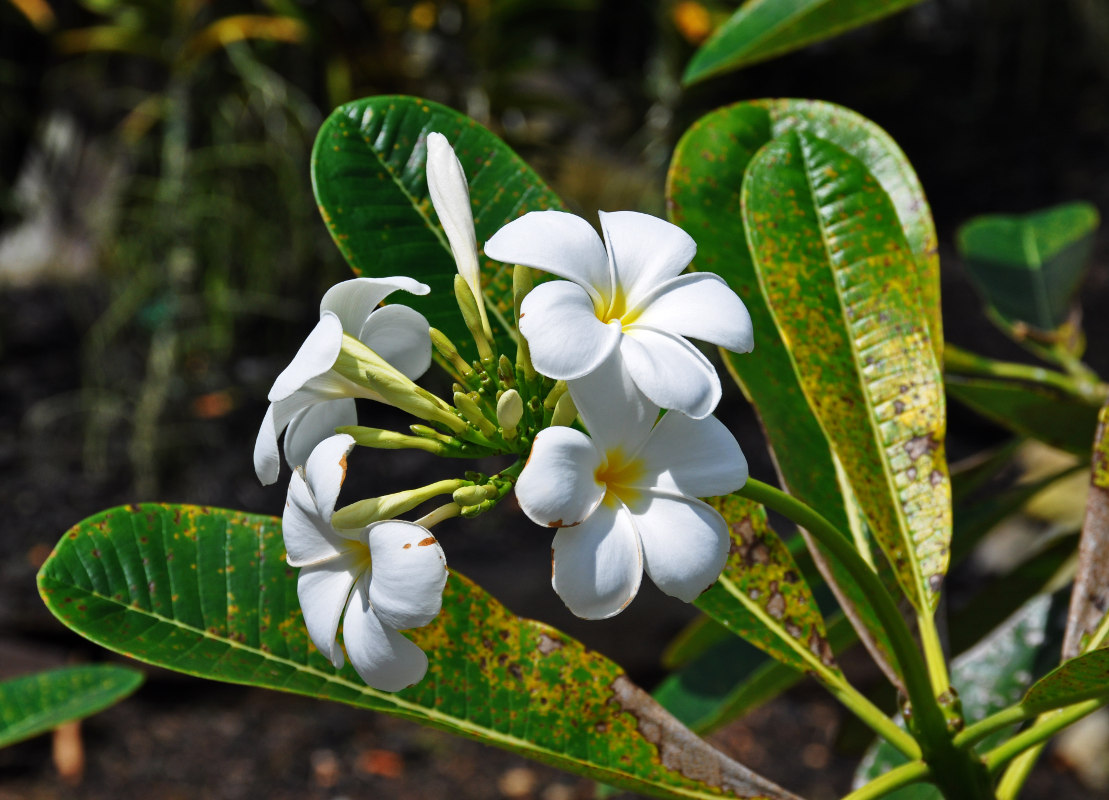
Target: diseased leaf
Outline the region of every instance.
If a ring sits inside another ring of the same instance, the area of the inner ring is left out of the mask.
[[[1080,655],[1067,661],[1041,679],[1030,688],[1021,703],[1028,711],[1037,714],[1089,699],[1104,698],[1109,702],[1109,649],[1103,647]]]
[[[962,226],[957,233],[958,247],[970,274],[987,303],[1010,320],[1026,322],[1042,330],[1054,330],[1065,322],[1070,312],[1070,301],[1081,280],[1089,261],[1099,220],[1097,208],[1088,203],[1078,202],[1062,205],[1025,215],[989,215],[975,218]]]
[[[693,56],[685,71],[682,82],[689,84],[732,70],[775,57],[879,19],[915,4],[921,0],[748,0]]]
[[[312,181],[318,204],[331,235],[356,275],[375,277],[406,275],[430,285],[432,294],[420,298],[399,292],[390,299],[416,308],[460,346],[469,338],[454,300],[453,280],[456,270],[451,251],[428,194],[425,171],[427,134],[436,131],[445,135],[454,148],[468,178],[479,249],[502,225],[531,210],[562,209],[561,201],[527,165],[495,135],[466,116],[429,100],[394,95],[367,98],[342,105],[326,119],[317,137],[312,155]],[[511,266],[481,258],[481,269],[487,304],[494,316],[512,320]]]
[[[610,784],[663,797],[713,798],[718,796],[788,798],[793,796],[719,753],[686,729],[626,677],[617,665],[549,626],[516,617],[470,581],[454,573],[448,581],[442,611],[431,625],[407,633],[430,657],[429,675],[420,683],[394,695],[365,686],[348,663],[340,672],[309,643],[297,599],[295,571],[286,564],[278,518],[189,506],[145,505],[108,510],[69,530],[39,573],[39,589],[50,610],[62,621],[91,640],[135,658],[201,677],[293,692],[396,715],[500,747]]]
[[[1063,649],[1064,660],[1094,647],[1100,647],[1109,634],[1109,535],[1109,402],[1101,408],[1093,446],[1091,469],[1091,480],[1079,548],[1079,561],[1068,615],[1067,628]],[[1096,636],[1099,640],[1091,643],[1091,638]]]
[[[843,678],[829,644],[822,617],[808,586],[785,546],[769,526],[765,509],[755,502],[736,496],[724,496],[709,500],[729,524],[732,541],[729,559],[718,581],[695,601],[696,606],[724,626],[777,659],[800,670],[814,673],[823,681],[842,682]]]
[[[50,730],[66,722],[84,718],[108,708],[134,692],[143,681],[143,674],[135,669],[113,665],[83,665],[49,670],[19,677],[0,683],[0,747],[4,747]]]
[[[933,343],[941,348],[938,259],[935,229],[920,183],[900,148],[877,125],[854,112],[832,104],[808,100],[777,99],[734,104],[705,115],[686,132],[676,148],[668,176],[667,194],[670,219],[687,230],[699,243],[695,267],[720,274],[744,300],[752,317],[757,343],[754,353],[739,355],[721,352],[726,366],[756,408],[775,454],[775,463],[790,492],[814,508],[845,534],[853,528],[827,439],[804,397],[793,363],[762,296],[748,250],[735,243],[745,241],[740,197],[745,171],[756,151],[771,139],[793,130],[807,130],[836,143],[863,161],[893,200],[903,229],[917,259],[921,296],[934,332]],[[863,640],[892,681],[898,680],[890,664],[888,643],[864,597],[834,560],[817,556],[818,567],[830,580],[845,610],[867,634]]]
[[[743,212],[748,239],[761,286],[800,375],[803,390],[848,475],[854,493],[909,600],[921,611],[934,610],[948,561],[951,526],[950,486],[944,454],[945,414],[942,381],[914,273],[916,265],[888,196],[861,162],[832,143],[802,132],[786,134],[764,147],[751,163],[743,188]]]

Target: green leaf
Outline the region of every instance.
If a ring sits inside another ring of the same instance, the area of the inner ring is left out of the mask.
[[[839,34],[889,15],[915,4],[921,0],[749,0],[710,37],[694,55],[684,72],[683,83],[688,85],[706,78],[772,58]]]
[[[1040,594],[1027,601],[1020,609],[972,648],[954,660],[951,666],[951,683],[959,692],[965,718],[969,721],[979,720],[1018,702],[1045,659],[1057,644],[1057,637],[1049,634],[1057,598],[1046,594]],[[884,742],[879,742],[867,753],[856,774],[856,782],[861,783],[871,780],[906,761],[903,755]],[[943,795],[932,785],[918,784],[884,795],[889,800],[943,800]],[[983,753],[1007,737],[1007,731],[1002,730],[985,737],[977,747]]]
[[[378,96],[347,103],[334,111],[322,125],[312,154],[312,181],[319,208],[333,238],[356,275],[375,277],[406,275],[430,285],[432,294],[419,298],[399,292],[390,298],[419,310],[460,347],[469,338],[456,305],[452,286],[456,269],[446,237],[431,204],[425,173],[427,133],[438,131],[448,137],[468,178],[479,247],[507,222],[529,211],[563,207],[559,199],[507,145],[473,120],[440,104],[414,97]],[[487,304],[493,316],[512,322],[511,266],[480,258]]]
[[[55,669],[0,682],[0,748],[47,731],[69,721],[80,719],[99,712],[113,705],[135,691],[143,681],[143,673],[130,668],[112,665],[85,665]]]
[[[1092,448],[1091,479],[1079,547],[1078,566],[1068,615],[1067,630],[1063,650],[1064,659],[1090,649],[1101,647],[1109,635],[1109,531],[1109,401],[1101,409]]]
[[[1033,685],[1023,699],[1022,706],[1030,712],[1037,714],[1089,699],[1104,698],[1109,702],[1109,649],[1103,648],[1082,654],[1065,662]]]
[[[732,640],[732,635],[728,630],[708,616],[701,614],[685,626],[666,647],[660,657],[661,666],[668,671],[676,670],[696,659],[721,642]]]
[[[942,380],[915,276],[917,262],[905,238],[890,198],[862,162],[833,144],[803,131],[780,137],[763,148],[750,165],[743,187],[743,212],[748,239],[763,292],[797,367],[804,393],[842,463],[856,497],[909,600],[921,612],[935,609],[948,560],[951,525],[950,485],[944,454],[945,414]]]
[[[1069,315],[1071,299],[1088,265],[1099,221],[1098,209],[1089,203],[1075,202],[1024,215],[990,215],[975,218],[963,225],[957,233],[958,246],[967,268],[987,303],[1008,319],[1025,322],[1041,330],[1054,330],[1064,323]]]
[[[946,376],[946,389],[949,396],[995,423],[1015,433],[1033,438],[1060,449],[1079,455],[1089,454],[1091,441],[1097,425],[1098,407],[1096,403],[1047,384],[1031,384],[998,378],[958,375],[949,371]]]
[[[703,117],[683,135],[675,151],[667,180],[668,207],[672,221],[682,226],[698,242],[697,269],[719,273],[744,300],[752,317],[757,343],[754,353],[741,355],[722,352],[726,366],[756,408],[774,451],[776,464],[790,492],[820,512],[839,529],[846,532],[852,528],[827,439],[804,397],[794,364],[762,296],[748,250],[736,244],[745,240],[740,204],[745,171],[755,152],[770,140],[793,130],[808,130],[833,141],[862,160],[894,201],[899,219],[917,259],[921,296],[930,316],[934,343],[941,346],[938,261],[935,229],[919,181],[901,150],[879,126],[847,109],[824,102],[785,99],[758,101],[727,106]],[[830,570],[843,604],[870,635],[867,644],[893,677],[884,634],[854,583],[831,559],[823,558],[822,570]]]
[[[695,600],[697,607],[721,624],[778,660],[804,671],[811,672],[826,683],[842,683],[844,678],[834,658],[821,615],[808,586],[785,546],[769,525],[765,508],[754,502],[735,495],[709,499],[730,525],[732,544],[728,562],[716,583]]]
[[[309,643],[297,599],[295,572],[286,563],[278,518],[190,506],[143,505],[106,511],[81,523],[65,535],[39,574],[40,593],[55,616],[87,638],[138,659],[201,677],[304,694],[399,716],[513,751],[597,780],[664,797],[711,798],[730,792],[741,797],[790,798],[794,797],[699,741],[627,678],[617,665],[549,626],[513,615],[473,583],[454,572],[448,582],[442,611],[432,624],[408,634],[429,655],[430,671],[420,684],[393,695],[370,689],[348,664],[339,672]]]

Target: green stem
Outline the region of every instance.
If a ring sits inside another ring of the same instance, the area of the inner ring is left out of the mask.
[[[927,764],[921,761],[914,761],[891,770],[842,798],[842,800],[873,800],[884,796],[895,790],[911,784],[921,782],[929,778],[931,774],[931,769]]]
[[[1061,730],[1104,705],[1104,699],[1098,698],[1073,705],[1060,710],[1053,714],[1042,718],[1037,723],[986,754],[985,763],[991,774],[996,773],[1005,764],[1026,750],[1039,744],[1050,738]]]
[[[954,746],[965,748],[969,747],[998,730],[1005,728],[1023,721],[1032,715],[1020,705],[1015,705],[1004,709],[976,722],[959,732],[953,739]]]
[[[1015,800],[1033,768],[1045,744],[1041,743],[1019,755],[1009,764],[997,786],[997,800]]]
[[[944,353],[944,364],[945,372],[972,377],[981,376],[1021,381],[1027,383],[1050,386],[1078,399],[1088,400],[1094,398],[1103,398],[1109,394],[1109,387],[1104,384],[1091,385],[1072,376],[1041,367],[1012,362],[1000,361],[983,357],[946,343]]]
[[[918,628],[934,696],[938,696],[950,690],[950,683],[945,656],[935,623],[934,616],[929,610],[917,611]]]
[[[921,744],[925,759],[932,768],[940,788],[947,800],[977,800],[994,797],[988,775],[977,758],[953,746],[944,715],[933,694],[929,672],[895,602],[878,577],[853,548],[849,539],[815,510],[780,490],[750,478],[746,485],[735,493],[760,503],[794,521],[823,545],[849,572],[869,601],[880,623],[885,630],[911,705],[912,718],[910,724]]]

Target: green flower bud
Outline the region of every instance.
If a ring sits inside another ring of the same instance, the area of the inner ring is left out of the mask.
[[[332,525],[338,529],[359,529],[377,521],[391,519],[410,510],[436,496],[451,493],[468,484],[461,479],[441,481],[421,488],[358,501],[342,508],[335,512],[331,519]]]

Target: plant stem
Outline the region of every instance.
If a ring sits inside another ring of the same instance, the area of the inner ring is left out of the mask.
[[[845,796],[840,800],[871,800],[882,797],[899,788],[928,779],[931,774],[931,769],[927,764],[921,761],[915,761],[900,766],[887,772],[865,785]]]
[[[997,800],[1015,800],[1033,768],[1045,744],[1041,743],[1019,755],[1009,764],[997,786]]]
[[[886,631],[898,669],[904,680],[911,706],[911,726],[921,744],[925,760],[932,769],[940,789],[948,800],[977,800],[994,797],[988,774],[977,757],[954,747],[943,713],[933,694],[929,673],[895,602],[878,577],[853,548],[849,539],[812,508],[778,489],[750,478],[745,486],[734,494],[748,498],[782,514],[802,527],[817,540],[847,569],[869,601],[880,623]]]
[[[1109,391],[1109,387],[1104,384],[1081,381],[1072,376],[1036,366],[990,359],[967,351],[947,343],[944,352],[944,371],[970,377],[979,376],[1014,380],[1034,384],[1050,386],[1063,392],[1072,397],[1085,400],[1104,398]]]
[[[944,652],[935,623],[934,615],[928,610],[917,611],[918,628],[934,696],[938,696],[950,690],[950,684]]]
[[[991,774],[996,773],[1005,764],[1026,750],[1045,741],[1061,730],[1104,705],[1104,698],[1096,698],[1061,709],[1053,714],[1044,716],[1035,724],[986,754],[985,763]]]
[[[1015,705],[1004,709],[974,723],[958,733],[953,740],[955,746],[965,748],[969,747],[998,730],[1019,723],[1032,715],[1019,705]]]

